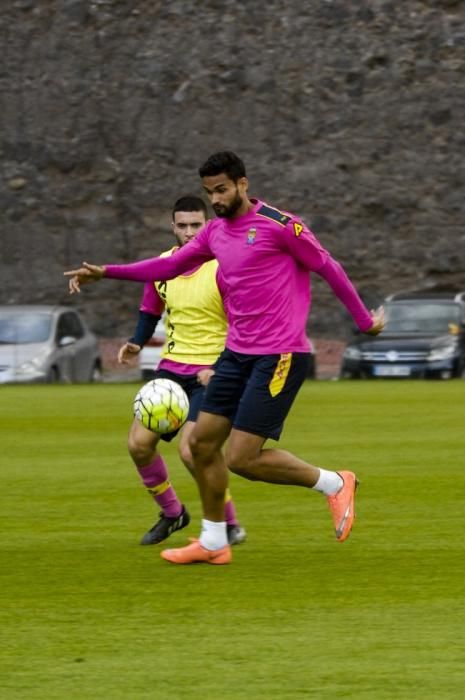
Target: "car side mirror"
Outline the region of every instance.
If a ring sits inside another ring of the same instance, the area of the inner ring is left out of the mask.
[[[61,347],[66,347],[75,343],[77,339],[73,336],[63,336],[58,342],[58,346]]]

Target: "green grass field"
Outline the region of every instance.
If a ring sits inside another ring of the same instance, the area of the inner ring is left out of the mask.
[[[325,499],[319,494],[301,489],[253,483],[233,477],[232,490],[250,540],[234,550],[234,562],[228,567],[170,565],[159,557],[160,547],[139,547],[138,540],[157,515],[126,454],[126,437],[136,385],[4,387],[0,389],[1,636],[0,697],[4,700],[280,700],[353,698],[357,700],[439,700],[464,698],[465,678],[465,453],[465,381],[444,382],[308,382],[300,393],[279,445],[320,466],[355,469],[362,483],[358,495],[358,518],[350,539],[342,545],[335,541]],[[174,535],[169,544],[184,545],[187,536],[197,535],[200,510],[196,488],[170,447],[164,449],[178,493],[188,505],[194,520],[188,529]]]

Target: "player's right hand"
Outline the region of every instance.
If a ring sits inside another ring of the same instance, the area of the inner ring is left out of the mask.
[[[209,368],[204,368],[206,369],[199,370],[197,373],[197,381],[203,386],[207,386],[211,378],[215,373],[213,369]]]
[[[141,346],[130,342],[126,342],[119,350],[118,355],[118,362],[121,364],[129,364],[130,360],[137,356],[141,350]]]
[[[84,284],[97,281],[101,279],[105,276],[105,267],[91,264],[84,262],[81,268],[63,272],[64,276],[70,277],[69,284],[69,294],[80,293],[80,286]]]
[[[373,320],[372,326],[365,332],[368,334],[373,335],[377,335],[384,329],[386,321],[385,316],[384,307],[380,306],[377,310],[371,310],[372,322]]]

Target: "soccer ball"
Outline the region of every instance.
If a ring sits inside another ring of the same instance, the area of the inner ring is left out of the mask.
[[[160,378],[149,381],[141,388],[134,399],[134,416],[148,429],[154,432],[162,434],[174,432],[182,426],[187,418],[189,407],[189,400],[183,388],[177,383],[168,379]]]

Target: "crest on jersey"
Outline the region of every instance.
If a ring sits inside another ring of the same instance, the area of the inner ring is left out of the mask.
[[[303,230],[303,226],[302,224],[298,222],[294,222],[293,225],[295,237],[299,237]]]
[[[249,229],[247,236],[247,244],[251,245],[252,244],[255,242],[257,231],[255,227],[253,227]]]

